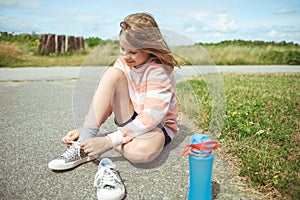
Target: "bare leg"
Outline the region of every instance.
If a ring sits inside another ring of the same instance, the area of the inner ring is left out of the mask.
[[[78,140],[82,142],[92,138],[96,137],[100,127],[110,115],[112,111],[112,102],[114,98],[115,89],[124,75],[122,71],[118,69],[113,68],[109,68],[103,75],[99,83],[92,102],[91,103],[88,114],[86,116],[84,124]]]
[[[115,90],[112,107],[113,107],[113,113],[114,111],[116,121],[120,123],[123,123],[129,120],[132,116],[134,112],[133,106],[131,101],[130,98],[128,88],[127,80],[125,76],[123,76],[118,82],[116,87]]]
[[[94,126],[99,127],[107,118],[111,113],[113,111],[115,115],[116,119],[119,123],[123,123],[132,117],[134,111],[132,103],[130,99],[128,89],[127,80],[125,76],[122,71],[113,68],[109,68],[105,73],[100,81],[99,85],[97,89],[91,106],[88,114],[85,121],[85,126]],[[115,148],[127,159],[131,162],[136,163],[147,163],[153,161],[161,152],[164,146],[164,133],[158,128],[156,128],[151,131],[135,138],[130,142]]]
[[[117,87],[119,80],[121,80],[124,76],[123,72],[117,69],[113,68],[109,68],[104,74],[101,79],[98,86],[96,91],[91,105],[89,111],[88,115],[86,116],[84,125],[87,126],[91,126],[100,127],[111,113],[113,108],[112,107],[115,92],[115,88]]]
[[[164,146],[164,142],[165,140],[164,135],[160,129],[156,128],[152,131],[144,134],[135,138],[130,142],[126,144],[118,146],[117,149],[126,159],[133,163],[147,163],[151,162],[156,158],[157,158],[162,151]]]

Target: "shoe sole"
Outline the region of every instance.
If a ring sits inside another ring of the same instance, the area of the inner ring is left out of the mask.
[[[103,200],[120,200],[124,199],[125,195],[125,191],[122,195],[113,197],[107,197],[109,196],[103,197],[103,195],[98,195],[97,193],[97,199],[100,200],[100,199]]]
[[[48,168],[54,170],[66,170],[74,168],[81,164],[94,160],[96,158],[86,157],[85,158],[72,162],[64,164],[66,165],[60,166],[52,166],[49,164],[48,163]]]

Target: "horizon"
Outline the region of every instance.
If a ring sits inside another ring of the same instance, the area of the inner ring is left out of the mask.
[[[278,44],[282,43],[291,44],[300,46],[300,43],[298,43],[291,41],[287,41],[283,40],[279,41],[275,41],[255,40],[234,39],[230,40],[225,40],[214,42],[196,42],[192,44],[190,42],[189,45],[198,44],[218,44],[228,42],[251,42],[256,43],[254,42],[272,43]],[[12,32],[0,31],[0,36],[1,38],[1,33],[6,33],[11,34],[15,36],[24,34],[35,35],[41,35],[50,34],[57,35],[59,34],[49,33],[43,33],[39,34],[35,33],[16,33]],[[107,38],[109,39],[103,39],[96,36],[89,37],[81,36],[69,35],[67,36],[83,37],[84,40],[91,38],[95,38],[99,39],[103,41],[119,41],[119,39],[117,39],[111,38],[113,39]]]
[[[146,12],[152,14],[156,20],[160,28],[182,35],[195,43],[218,43],[223,41],[244,40],[244,41],[287,42],[300,43],[300,1],[294,0],[266,0],[262,2],[258,0],[248,1],[244,0],[240,1],[233,0],[229,0],[225,2],[221,0],[191,0],[187,1],[173,0],[167,0],[160,3],[158,0],[141,2],[136,2],[128,0],[118,0],[104,1],[88,0],[84,1],[76,0],[63,0],[59,1],[55,0],[29,0],[25,2],[20,0],[9,0],[11,1],[0,0],[0,30],[6,32],[18,34],[25,33],[29,33],[44,34],[51,33],[59,35],[70,35],[87,37],[97,37],[104,40],[111,39],[117,36],[119,31],[119,24],[126,15],[138,12]]]
[[[237,39],[234,39],[230,40],[223,40],[215,42],[196,42],[193,44],[217,44],[227,42],[240,42],[238,41],[245,42],[257,42],[272,43],[279,44],[284,42],[288,44],[292,44],[299,45],[300,47],[300,43],[298,43],[291,41],[287,41],[283,40],[279,41],[275,41],[255,40],[251,40]],[[59,34],[49,33],[43,33],[39,34],[35,33],[16,33],[12,32],[0,31],[0,38],[2,32],[7,32],[5,33],[11,34],[15,36],[25,34],[33,35],[37,35],[52,34],[57,35]],[[84,39],[95,38],[99,39],[103,41],[119,41],[119,39],[113,39],[115,38],[109,39],[111,38],[105,39],[103,39],[96,36],[89,37],[81,36],[69,35],[67,36],[83,37]]]

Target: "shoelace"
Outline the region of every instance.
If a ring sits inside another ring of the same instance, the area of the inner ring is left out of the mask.
[[[61,156],[61,157],[68,158],[74,154],[72,153],[76,150],[77,150],[77,154],[80,158],[80,148],[79,144],[81,143],[74,141],[70,142],[72,143],[72,146],[67,149]]]
[[[104,188],[108,186],[111,189],[113,189],[117,187],[117,183],[121,182],[119,180],[119,179],[113,170],[107,167],[101,167],[98,171],[95,176],[94,182],[94,186],[100,188]]]

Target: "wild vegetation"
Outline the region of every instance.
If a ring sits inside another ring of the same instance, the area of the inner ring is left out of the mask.
[[[221,75],[224,82],[224,91],[226,101],[225,108],[226,112],[223,116],[225,122],[223,128],[220,133],[210,133],[210,126],[212,119],[212,98],[205,80],[205,76],[194,78],[188,81],[179,83],[177,91],[178,101],[180,103],[181,111],[186,112],[190,119],[196,119],[199,126],[199,130],[217,136],[221,145],[227,149],[228,153],[231,157],[230,160],[238,160],[234,164],[240,167],[239,175],[244,177],[254,186],[260,190],[271,195],[270,199],[300,199],[300,175],[299,177],[300,156],[299,152],[300,148],[300,126],[299,122],[300,116],[300,73],[261,73],[257,74],[253,73],[240,74],[236,73],[225,73]],[[196,103],[191,103],[191,94],[195,94]],[[278,195],[277,191],[282,195]]]
[[[235,40],[233,41],[226,41],[218,43],[200,43],[189,46],[180,46],[172,47],[176,57],[179,61],[181,65],[204,65],[208,64],[225,65],[300,65],[300,48],[299,44],[283,41],[278,43],[274,42],[252,41]],[[66,66],[81,66],[86,60],[91,52],[96,51],[104,54],[98,56],[97,61],[94,61],[90,64],[103,65],[111,64],[115,58],[119,55],[118,41],[103,40],[96,37],[85,38],[85,49],[80,51],[64,53],[65,54],[51,54],[47,56],[43,56],[37,52],[38,38],[39,36],[35,34],[19,34],[17,35],[5,32],[0,32],[0,67],[27,67]]]
[[[274,42],[252,41],[235,40],[233,41],[224,41],[217,44],[201,44],[209,53],[216,64],[221,65],[249,65],[247,64],[256,65],[273,65],[271,64],[280,65],[286,64],[289,65],[300,65],[300,45],[290,42],[288,43],[284,41],[278,43]]]

